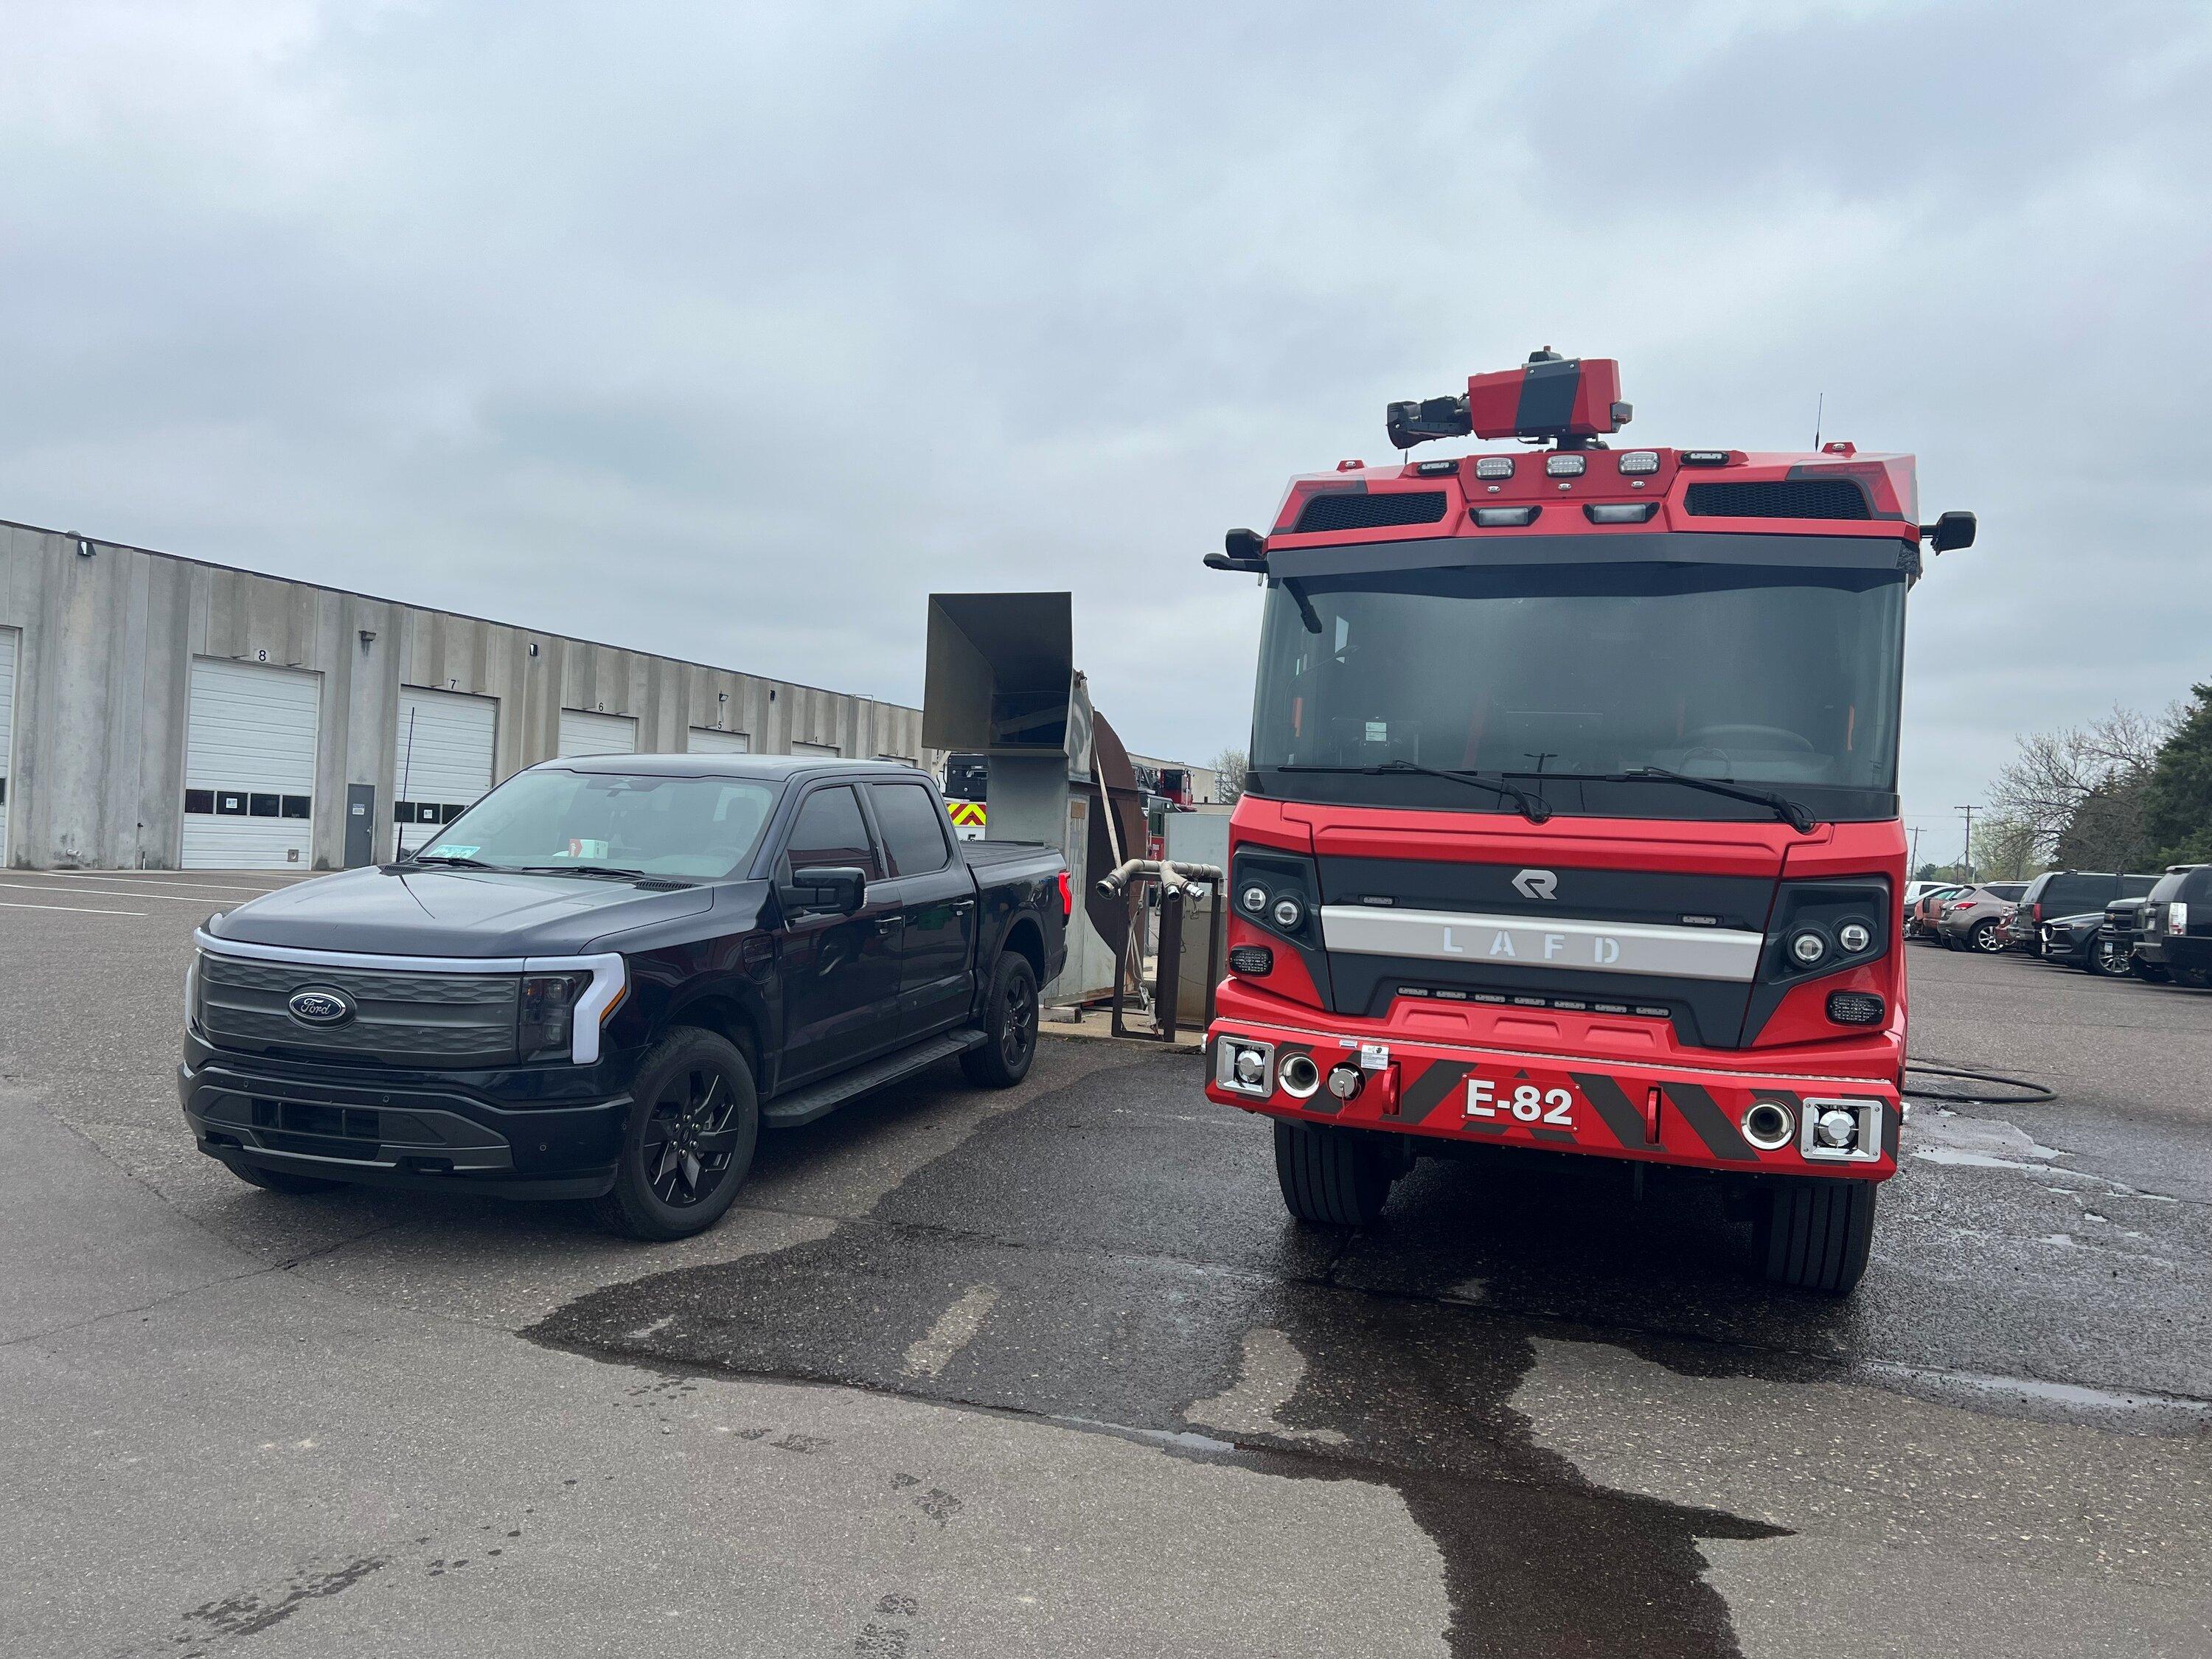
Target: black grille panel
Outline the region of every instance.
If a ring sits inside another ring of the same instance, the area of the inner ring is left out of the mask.
[[[1865,493],[1855,481],[1844,478],[1692,483],[1686,491],[1686,509],[1689,516],[1706,516],[1842,520],[1866,520],[1873,517]]]
[[[204,1034],[218,1048],[254,1053],[290,1053],[321,1058],[448,1066],[510,1064],[516,1059],[516,1021],[520,981],[517,975],[441,974],[335,969],[202,954],[199,963],[199,1018]],[[295,1019],[287,1006],[294,993],[312,987],[341,991],[354,1002],[356,1012],[342,1024],[318,1025]]]
[[[1434,523],[1444,518],[1447,504],[1446,494],[1441,490],[1415,491],[1380,493],[1346,492],[1315,495],[1304,502],[1294,527],[1294,533],[1316,533]]]

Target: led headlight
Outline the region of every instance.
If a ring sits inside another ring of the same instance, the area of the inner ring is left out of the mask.
[[[1304,911],[1302,903],[1294,896],[1285,896],[1275,900],[1271,914],[1272,919],[1277,927],[1287,932],[1296,930],[1304,920]]]
[[[1267,894],[1264,888],[1255,884],[1244,887],[1240,895],[1240,903],[1244,910],[1255,915],[1261,914],[1267,906]]]
[[[1838,941],[1846,951],[1856,953],[1865,950],[1871,944],[1873,936],[1870,927],[1863,921],[1850,921],[1844,923],[1838,928]]]
[[[572,1050],[574,1007],[592,980],[592,973],[584,971],[526,975],[521,981],[518,1025],[518,1048],[524,1061],[569,1057]]]
[[[1802,966],[1810,967],[1820,962],[1827,952],[1827,941],[1816,931],[1807,929],[1799,932],[1791,939],[1790,947],[1792,957]]]

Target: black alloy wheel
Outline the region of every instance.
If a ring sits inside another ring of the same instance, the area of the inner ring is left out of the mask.
[[[617,1230],[642,1239],[671,1240],[701,1232],[720,1219],[750,1170],[760,1126],[757,1094],[750,1066],[743,1053],[720,1035],[698,1028],[679,1027],[669,1032],[647,1054],[636,1073],[635,1096],[611,1190],[603,1202],[607,1219]]]
[[[1027,958],[1014,951],[1004,951],[995,966],[982,1012],[983,1041],[961,1055],[963,1068],[970,1081],[991,1087],[1012,1087],[1025,1076],[1036,1056],[1041,1008],[1036,971]]]

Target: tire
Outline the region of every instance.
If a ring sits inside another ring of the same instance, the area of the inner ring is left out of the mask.
[[[600,1202],[603,1218],[612,1229],[638,1239],[665,1242],[697,1234],[715,1224],[729,1208],[750,1170],[758,1140],[760,1117],[757,1085],[748,1060],[736,1046],[715,1033],[693,1027],[673,1028],[650,1050],[639,1067],[613,1188]]]
[[[1868,1263],[1878,1200],[1878,1184],[1869,1180],[1821,1177],[1771,1177],[1771,1192],[1756,1227],[1757,1249],[1764,1276],[1770,1284],[1835,1296],[1847,1295],[1858,1285]]]
[[[2212,988],[2212,975],[2208,975],[2203,970],[2172,968],[2167,970],[2172,981],[2186,988],[2196,989]]]
[[[2131,970],[2130,957],[2101,947],[2093,946],[2089,960],[2092,971],[2103,977],[2124,978],[2130,976]]]
[[[233,1162],[225,1159],[227,1168],[241,1181],[268,1191],[290,1195],[306,1195],[333,1190],[347,1183],[254,1165],[243,1161]]]
[[[971,1082],[984,1087],[1007,1088],[1021,1083],[1033,1063],[1037,1042],[1040,1003],[1036,971],[1026,957],[1015,951],[1001,950],[986,998],[982,1023],[986,1041],[961,1054],[963,1071]]]
[[[2170,975],[2166,969],[2149,963],[2138,957],[2130,959],[2130,971],[2137,977],[2148,983],[2164,983],[2169,981]]]
[[[2001,924],[1993,919],[1976,925],[1970,934],[1970,946],[1975,952],[1985,954],[2000,954],[2006,947],[2006,941],[2001,931]]]
[[[1404,1166],[1366,1133],[1341,1128],[1278,1121],[1274,1126],[1276,1170],[1285,1206],[1293,1218],[1310,1224],[1334,1227],[1366,1227],[1379,1219],[1395,1176]]]

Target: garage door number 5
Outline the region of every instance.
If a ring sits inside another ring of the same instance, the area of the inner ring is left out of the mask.
[[[1523,1123],[1539,1122],[1571,1127],[1572,1093],[1563,1087],[1543,1090],[1528,1083],[1516,1086],[1509,1099],[1498,1099],[1492,1080],[1475,1077],[1468,1081],[1467,1115],[1495,1119],[1504,1111]]]

